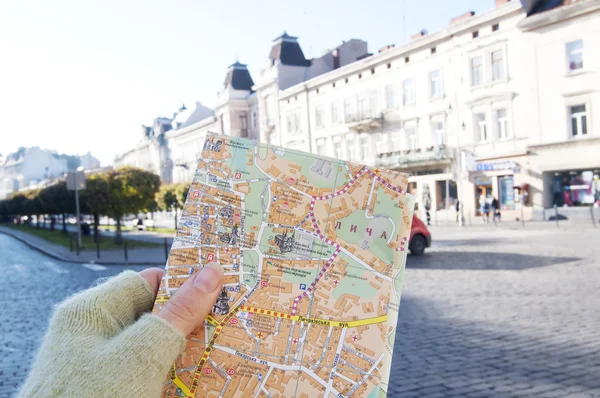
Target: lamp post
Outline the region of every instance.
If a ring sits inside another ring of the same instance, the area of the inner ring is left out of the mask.
[[[81,234],[80,211],[79,194],[79,190],[85,189],[85,181],[84,168],[80,165],[75,171],[68,172],[67,177],[67,189],[75,191],[76,220],[77,230],[77,238],[78,248],[81,248],[82,243],[81,240]]]

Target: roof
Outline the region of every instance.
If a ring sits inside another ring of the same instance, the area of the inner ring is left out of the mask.
[[[523,6],[527,12],[527,16],[538,14],[552,9],[561,6],[566,4],[564,3],[570,3],[569,1],[561,0],[521,0]]]
[[[237,60],[235,63],[229,66],[227,74],[224,83],[225,87],[229,86],[236,90],[252,91],[252,87],[254,84],[253,80],[247,68],[247,65],[239,63]]]
[[[306,59],[300,46],[297,40],[297,37],[291,36],[284,32],[283,34],[275,39],[269,57],[272,60],[279,60],[283,65],[300,66],[311,66],[311,61]]]

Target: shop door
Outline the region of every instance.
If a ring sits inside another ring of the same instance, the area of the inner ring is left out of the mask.
[[[492,196],[492,185],[476,185],[475,194],[476,213],[477,216],[481,216],[482,214],[483,201],[488,201]]]

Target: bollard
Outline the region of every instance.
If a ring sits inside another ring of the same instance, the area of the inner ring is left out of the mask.
[[[590,206],[590,210],[592,222],[594,226],[595,229],[596,227],[596,222],[594,216],[594,207],[592,206]]]
[[[557,205],[554,205],[555,214],[556,226],[559,227],[558,210],[558,209]]]
[[[96,244],[97,254],[97,258],[100,259],[100,247],[99,240],[100,239],[96,238]]]
[[[166,237],[164,239],[164,246],[165,260],[168,260],[168,241]]]
[[[127,246],[127,242],[124,242],[124,258],[127,263],[128,260],[128,255]]]

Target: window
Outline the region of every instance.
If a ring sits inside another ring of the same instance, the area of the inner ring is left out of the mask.
[[[365,136],[361,136],[359,140],[359,151],[360,151],[358,160],[363,160],[367,158],[369,152],[368,137]]]
[[[387,69],[391,69],[391,63],[387,63]]]
[[[485,113],[479,113],[474,115],[475,122],[476,140],[480,142],[488,142],[488,134],[486,117]]]
[[[478,56],[471,59],[471,82],[472,86],[479,85],[483,83],[483,61],[481,56]]]
[[[321,106],[319,106],[315,108],[315,124],[316,128],[322,128],[324,125],[323,111],[323,107]]]
[[[474,39],[479,37],[479,33],[478,31],[474,31],[473,33],[472,31],[472,38]]]
[[[586,105],[577,105],[570,107],[571,131],[571,135],[574,137],[587,135],[587,118]]]
[[[317,154],[320,155],[325,155],[326,153],[326,145],[325,140],[321,140],[317,141]]]
[[[338,159],[342,159],[342,145],[340,140],[336,140],[338,141],[334,141],[334,149],[335,155]]]
[[[514,176],[505,176],[503,177],[498,177],[499,195],[499,204],[501,210],[515,210],[514,185]]]
[[[320,92],[318,88],[316,90],[316,94],[320,94],[318,93]]]
[[[369,101],[370,113],[370,117],[377,117],[378,114],[380,110],[379,109],[379,96],[378,92],[376,89],[372,90],[371,89]]]
[[[582,69],[583,67],[583,44],[582,40],[575,40],[577,41],[570,42],[566,44],[566,49],[568,65],[568,71],[571,72]]]
[[[333,103],[332,102],[331,113],[331,119],[333,125],[338,124],[341,122],[340,113],[340,103],[341,102],[337,101]]]
[[[391,151],[393,152],[400,151],[401,149],[401,139],[399,131],[398,133],[392,133],[391,132],[390,137],[391,143],[390,141]]]
[[[275,144],[276,138],[276,133],[277,132],[273,131],[268,135],[268,143],[272,145]]]
[[[349,80],[348,78],[345,78],[345,82],[346,84],[350,81]]]
[[[439,69],[434,71],[430,72],[430,97],[434,98],[437,97],[441,96],[441,78]]]
[[[344,101],[344,118],[345,122],[350,122],[352,119],[353,115],[353,98],[346,98]]]
[[[378,154],[383,153],[382,137],[382,133],[377,133],[375,136],[375,145],[376,153]]]
[[[371,74],[375,74],[375,68],[372,68],[371,70]]]
[[[436,51],[436,47],[433,47],[430,49],[431,53],[431,54],[435,54],[437,50]]]
[[[414,103],[414,87],[413,80],[411,79],[407,79],[403,81],[403,105],[409,105]]]
[[[492,27],[492,31],[494,32],[499,30],[499,24],[493,24]]]
[[[346,137],[346,160],[351,161],[353,160],[354,154],[354,138],[355,137],[350,136]]]
[[[291,134],[293,133],[293,118],[291,114],[289,115],[287,115],[287,132]]]
[[[358,79],[361,79],[362,78],[362,74],[358,74]]]
[[[257,127],[257,112],[253,112],[252,117],[252,121],[253,129],[256,129]]]
[[[389,85],[385,87],[386,105],[386,109],[391,109],[395,108],[395,89],[394,85]]]
[[[336,87],[336,83],[334,83],[336,82],[332,83],[332,88],[335,88]]]
[[[432,125],[433,138],[434,146],[440,147],[439,146],[445,145],[445,135],[444,126],[443,122],[439,121],[441,122],[433,122]]]
[[[409,63],[410,61],[410,57],[405,57],[405,63]]]
[[[497,110],[496,111],[496,117],[498,133],[498,138],[500,139],[504,139],[508,138],[507,117],[507,113],[506,109],[499,109]]]
[[[301,131],[300,117],[300,113],[299,112],[295,112],[294,115],[294,123],[295,127],[294,131],[297,132]]]
[[[492,81],[500,80],[504,78],[504,71],[503,50],[498,50],[491,53],[492,73]]]
[[[359,95],[358,99],[357,100],[357,112],[359,119],[364,119],[367,115],[367,103],[366,99],[364,95]]]
[[[408,149],[412,150],[416,150],[418,147],[418,139],[417,135],[416,128],[412,127],[406,129],[407,140],[408,144]]]

